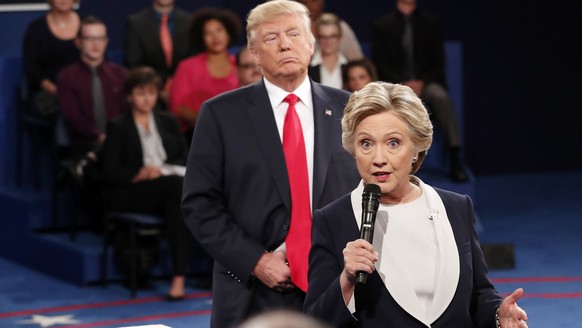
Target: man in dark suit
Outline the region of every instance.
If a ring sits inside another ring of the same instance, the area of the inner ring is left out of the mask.
[[[459,183],[469,180],[462,158],[461,149],[461,138],[452,102],[446,89],[444,65],[444,38],[441,21],[437,17],[417,10],[417,0],[396,0],[396,10],[387,14],[373,23],[372,34],[372,59],[377,68],[380,80],[393,83],[400,83],[411,87],[420,98],[427,103],[434,114],[446,136],[450,157],[450,177]]]
[[[180,61],[191,55],[189,36],[189,31],[191,20],[190,14],[174,6],[174,0],[152,0],[152,6],[130,16],[127,20],[126,25],[124,49],[124,65],[130,69],[140,66],[149,66],[155,69],[161,77],[165,86],[159,97],[166,102],[168,90],[171,86],[171,79]],[[171,37],[168,41],[166,46],[163,45],[164,35],[164,22],[167,22],[167,31]]]
[[[277,308],[301,311],[306,289],[307,273],[301,263],[307,264],[307,252],[301,257],[291,256],[299,246],[310,247],[311,212],[327,204],[353,189],[359,180],[354,160],[342,147],[340,120],[349,93],[312,82],[307,75],[307,69],[314,47],[314,38],[310,31],[308,10],[298,2],[286,0],[274,0],[259,5],[249,13],[247,21],[248,45],[264,75],[264,79],[254,84],[225,93],[204,103],[193,136],[184,184],[182,207],[185,220],[193,234],[214,260],[212,327],[232,327],[251,315]],[[295,132],[301,133],[305,148],[292,154],[285,150],[288,138],[286,115],[296,113],[301,124]],[[297,195],[295,179],[300,170],[288,169],[288,162],[302,157],[305,161],[305,193]],[[296,219],[309,224],[309,229],[302,237],[306,244],[290,238],[298,226]],[[307,205],[308,214],[297,218],[296,206]],[[285,103],[291,92],[300,99],[295,105]],[[307,204],[296,199],[305,195]]]

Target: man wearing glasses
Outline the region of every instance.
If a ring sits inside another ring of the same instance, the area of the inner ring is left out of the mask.
[[[108,43],[107,29],[103,21],[93,16],[88,16],[82,20],[77,38],[75,42],[80,51],[80,60],[62,69],[57,78],[58,93],[64,120],[70,134],[72,156],[75,161],[80,163],[84,161],[95,160],[101,145],[105,139],[105,128],[107,120],[126,110],[126,103],[124,99],[123,84],[128,71],[122,66],[109,62],[105,59],[105,53]]]

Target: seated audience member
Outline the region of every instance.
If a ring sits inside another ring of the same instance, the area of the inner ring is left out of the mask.
[[[177,115],[188,144],[190,140],[200,107],[204,101],[222,93],[240,87],[234,55],[230,54],[228,48],[236,42],[241,29],[240,21],[236,14],[229,11],[215,8],[204,8],[194,13],[193,22],[190,31],[190,36],[194,52],[198,54],[180,62],[175,74],[170,96],[171,110]]]
[[[33,113],[40,116],[50,116],[59,110],[58,104],[56,78],[59,71],[64,67],[78,60],[78,50],[75,43],[80,24],[80,19],[74,8],[74,4],[80,0],[46,0],[50,8],[46,15],[41,16],[30,23],[26,30],[23,42],[23,54],[24,70],[28,85],[28,90]]]
[[[352,92],[358,91],[371,82],[379,80],[377,74],[374,64],[370,60],[366,58],[362,58],[362,59],[350,61],[343,66],[342,73],[343,84],[345,90]]]
[[[238,52],[236,56],[236,60],[237,72],[239,78],[240,86],[245,86],[253,83],[258,81],[262,78],[262,74],[260,68],[256,63],[254,58],[248,47],[244,46]]]
[[[340,44],[340,49],[344,56],[349,60],[358,59],[364,56],[359,42],[354,32],[347,22],[340,20],[341,33]],[[296,0],[307,7],[310,13],[312,32],[317,38],[317,32],[316,25],[317,21],[324,12],[325,2],[324,0]],[[315,45],[317,51],[318,44]]]
[[[397,0],[395,10],[382,17],[373,23],[372,34],[372,59],[377,68],[380,80],[388,82],[404,84],[412,88],[417,95],[427,104],[439,123],[445,135],[450,157],[450,176],[454,181],[463,182],[469,179],[462,157],[461,148],[461,137],[453,104],[445,87],[444,34],[441,22],[436,16],[417,10],[416,0]]]
[[[387,327],[409,328],[426,327],[527,327],[527,315],[516,303],[523,295],[523,289],[519,288],[503,299],[487,277],[487,268],[475,228],[475,215],[472,201],[468,196],[432,187],[413,175],[420,169],[432,142],[433,127],[427,111],[419,97],[407,86],[374,81],[349,97],[342,120],[342,142],[344,149],[354,156],[362,180],[356,189],[315,212],[313,217],[312,242],[309,259],[309,286],[304,305],[305,312],[336,327],[359,327],[364,328]],[[362,212],[372,210],[378,213],[371,223],[369,240],[359,238],[361,229],[366,229],[366,222],[361,222]]]
[[[339,43],[341,36],[340,20],[336,15],[329,13],[323,13],[316,22],[316,39],[319,46],[312,57],[309,69],[309,76],[315,81],[327,86],[334,87],[339,89],[343,89],[342,72],[342,66],[347,63],[348,59],[340,52]]]
[[[131,110],[108,122],[107,137],[102,152],[103,180],[108,210],[153,214],[164,218],[167,224],[168,238],[173,266],[173,276],[170,290],[167,295],[167,300],[171,301],[182,300],[185,293],[185,277],[191,237],[182,217],[180,207],[183,179],[183,172],[187,154],[186,146],[175,117],[171,114],[163,111],[153,111],[161,88],[161,79],[153,68],[143,67],[131,70],[125,82],[124,91],[131,108]]]
[[[155,69],[162,78],[164,88],[160,94],[163,107],[167,107],[167,102],[173,76],[179,62],[191,55],[191,51],[189,39],[189,31],[192,15],[183,10],[175,7],[175,0],[152,0],[152,5],[136,13],[129,16],[126,22],[126,27],[124,45],[124,63],[129,69],[141,66],[149,66]]]
[[[85,164],[83,160],[96,160],[100,148],[105,139],[106,121],[128,109],[123,94],[123,84],[128,71],[122,66],[109,62],[104,58],[108,42],[107,29],[103,21],[93,16],[88,16],[82,20],[78,36],[75,41],[80,53],[80,59],[61,70],[57,79],[58,94],[62,109],[63,116],[70,135],[72,156],[77,161],[81,161],[81,165]]]

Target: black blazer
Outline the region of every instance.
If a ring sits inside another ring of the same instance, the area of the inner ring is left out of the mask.
[[[427,83],[432,82],[445,86],[444,55],[444,35],[441,22],[438,17],[415,10],[411,16],[413,35],[413,45],[414,71],[417,79],[421,79]],[[376,66],[380,80],[395,83],[400,83],[404,81],[402,69],[404,65],[404,50],[402,44],[405,23],[403,15],[396,10],[382,17],[372,24],[372,60]]]
[[[306,312],[330,323],[335,327],[380,327],[419,328],[426,327],[422,322],[416,319],[397,303],[376,271],[368,277],[366,284],[356,286],[355,297],[357,322],[351,315],[344,302],[339,282],[339,276],[343,268],[343,250],[348,242],[358,239],[360,235],[349,194],[315,213],[313,226],[312,245],[310,257],[309,287],[304,306]],[[459,254],[460,272],[457,288],[450,303],[444,312],[431,326],[435,328],[466,328],[470,327],[495,328],[495,312],[502,300],[487,277],[487,269],[475,228],[475,219],[472,202],[468,196],[434,188],[443,202],[453,233]]]
[[[202,106],[192,141],[184,184],[182,208],[187,225],[200,243],[215,260],[213,286],[214,292],[212,327],[229,327],[247,317],[258,282],[252,278],[251,273],[259,258],[266,251],[272,251],[284,241],[289,229],[291,204],[290,189],[282,144],[264,82],[262,80],[254,84],[228,92],[207,101]],[[312,202],[314,209],[322,207],[355,187],[360,179],[356,169],[354,159],[341,147],[341,131],[340,120],[349,94],[344,91],[311,83],[315,134]]]
[[[131,180],[139,171],[143,165],[143,153],[137,128],[133,119],[132,113],[129,111],[108,122],[107,129],[107,137],[100,156],[101,160],[104,186],[108,193],[108,199],[114,208],[118,208],[125,203],[125,192],[132,184]],[[170,113],[155,111],[153,115],[157,130],[161,137],[167,157],[166,163],[185,166],[187,153],[185,142],[175,117]]]
[[[177,8],[173,10],[174,24],[174,29],[172,34],[173,48],[173,58],[171,68],[167,67],[159,36],[159,22],[156,16],[158,14],[150,7],[132,15],[127,19],[124,46],[124,63],[129,69],[139,66],[152,66],[162,76],[163,82],[168,77],[173,75],[179,62],[185,58],[191,55],[189,31],[191,20],[191,14]]]
[[[321,83],[321,73],[320,68],[321,70],[321,63],[317,65],[308,67],[308,74],[309,76],[314,82]],[[342,64],[341,67],[342,77],[343,79],[343,72],[345,68],[346,64]],[[342,82],[342,88],[346,89],[345,88],[343,81]]]

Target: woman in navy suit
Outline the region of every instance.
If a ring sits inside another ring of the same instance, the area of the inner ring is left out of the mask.
[[[344,148],[354,156],[362,181],[357,189],[314,213],[312,243],[309,263],[309,286],[304,307],[306,312],[339,327],[457,327],[461,328],[474,327],[527,327],[527,315],[515,302],[524,294],[521,288],[503,300],[487,277],[487,269],[475,229],[475,215],[470,197],[429,186],[413,175],[420,167],[432,142],[432,126],[428,113],[420,100],[409,87],[396,84],[373,82],[351,96],[346,106],[342,122],[342,141]],[[362,192],[368,183],[380,186],[379,206],[374,227],[372,244],[359,238]],[[357,272],[367,272],[367,283],[356,282]]]
[[[176,119],[171,113],[154,110],[161,87],[161,78],[151,67],[141,67],[131,70],[126,80],[124,89],[131,106],[131,111],[125,113],[108,123],[106,140],[102,150],[103,174],[107,204],[110,210],[152,214],[162,216],[166,221],[174,274],[171,286],[166,298],[170,301],[183,300],[185,292],[185,275],[187,266],[188,252],[191,237],[182,218],[180,206],[182,191],[184,166],[186,162],[187,151],[184,140]]]

